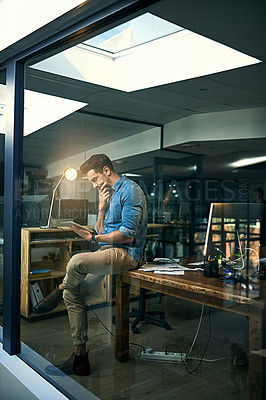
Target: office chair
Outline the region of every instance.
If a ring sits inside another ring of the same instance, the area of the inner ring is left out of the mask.
[[[146,294],[149,290],[142,288],[140,288],[139,301],[139,308],[137,309],[133,308],[129,315],[130,318],[135,318],[131,326],[132,332],[135,334],[139,334],[140,332],[139,328],[137,328],[138,323],[142,321],[155,325],[163,327],[167,330],[171,330],[172,329],[165,319],[165,315],[163,311],[146,311],[146,298],[147,300]],[[159,303],[161,303],[162,295],[161,293]]]
[[[167,330],[172,329],[165,319],[165,315],[163,311],[146,311],[146,302],[148,289],[140,288],[140,291],[138,305],[138,309],[133,308],[129,315],[130,318],[135,318],[131,326],[132,331],[135,335],[141,332],[137,327],[138,323],[142,321],[163,327]],[[147,235],[147,238],[151,237],[152,241],[156,238],[151,247],[149,251],[148,247],[146,242],[144,253],[144,257],[146,261],[152,261],[156,257],[164,257],[164,250],[162,245],[163,239],[163,233],[161,227],[157,233],[158,234]],[[162,297],[161,293],[159,303],[161,303]]]

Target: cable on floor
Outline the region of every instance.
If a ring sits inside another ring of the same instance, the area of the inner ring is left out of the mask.
[[[202,305],[201,313],[200,318],[197,329],[195,336],[192,343],[189,351],[187,355],[188,358],[193,348],[195,343],[198,336],[199,331],[201,324],[203,316],[204,309],[204,305]]]
[[[116,335],[112,332],[111,331],[101,320],[98,316],[95,311],[90,308],[89,307],[89,311],[94,314],[97,319],[102,325],[111,335],[112,336],[115,338],[116,338]],[[132,345],[140,347],[145,351],[145,346],[144,346],[140,344],[129,342],[130,345]]]

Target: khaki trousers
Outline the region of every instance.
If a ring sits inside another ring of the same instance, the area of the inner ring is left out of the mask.
[[[94,252],[89,252],[77,254],[73,256],[67,265],[66,270],[66,274],[63,280],[65,288],[63,294],[64,299],[68,313],[71,333],[73,341],[73,345],[85,344],[88,340],[88,332],[87,311],[86,306],[88,299],[90,293],[103,278],[106,275],[120,274],[129,270],[135,269],[138,263],[122,248],[111,247],[103,250],[98,250]]]

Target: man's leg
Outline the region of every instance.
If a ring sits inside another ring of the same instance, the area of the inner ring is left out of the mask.
[[[73,344],[73,352],[70,358],[55,368],[52,366],[46,368],[46,372],[49,374],[58,374],[58,369],[67,374],[73,374],[81,376],[88,376],[90,373],[90,365],[86,348],[86,343],[88,339],[87,308],[86,310],[88,296],[104,277],[105,276],[91,274],[87,274],[83,282],[73,290],[64,289],[63,294],[64,301],[67,309]]]
[[[87,334],[88,330],[87,323],[86,298],[102,279],[106,275],[117,274],[135,268],[137,264],[123,249],[111,248],[106,250],[92,253],[82,253],[72,258],[67,266],[66,273],[63,284],[58,287],[63,291],[63,297],[67,308],[74,349],[74,354],[85,354],[86,350],[85,345],[88,339]]]
[[[65,289],[63,292],[63,297],[68,313],[69,321],[74,348],[74,354],[85,354],[86,351],[85,344],[88,340],[87,308],[87,305],[89,301],[89,295],[96,286],[97,286],[105,276],[92,274],[87,274],[83,282],[78,286],[76,290],[71,290]]]
[[[59,290],[64,292],[63,296],[67,307],[71,332],[73,340],[74,350],[72,356],[64,363],[58,366],[61,370],[69,374],[73,373],[79,375],[89,375],[90,369],[88,362],[86,350],[86,343],[88,339],[87,334],[87,325],[86,298],[93,288],[97,285],[104,275],[109,275],[124,272],[128,270],[133,269],[137,266],[137,262],[129,256],[127,252],[120,248],[111,248],[104,250],[91,253],[82,253],[75,256],[71,259],[67,266],[66,273],[63,283],[59,286]],[[75,369],[75,362],[79,367]]]
[[[138,262],[131,257],[130,257],[124,249],[120,248],[110,248],[103,250],[99,250],[95,252],[81,253],[72,257],[66,268],[66,274],[61,285],[59,286],[61,290],[65,289],[74,290],[83,282],[87,274],[106,275],[118,274],[136,268]]]
[[[39,303],[35,306],[33,311],[38,314],[46,313],[51,311],[57,307],[63,299],[63,290],[67,289],[72,291],[77,289],[84,280],[88,273],[98,275],[109,275],[124,272],[128,270],[133,269],[137,266],[137,261],[130,257],[126,251],[120,248],[108,248],[108,249],[101,251],[82,253],[73,256],[67,265],[66,270],[66,275],[61,284],[57,287]]]

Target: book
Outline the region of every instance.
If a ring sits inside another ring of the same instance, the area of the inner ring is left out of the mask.
[[[38,270],[34,270],[30,271],[30,279],[34,279],[41,278],[48,276],[51,276],[52,274],[51,270],[49,269],[36,269]]]
[[[37,305],[37,301],[32,287],[32,284],[30,284],[30,296],[33,307],[35,307]]]
[[[34,282],[36,283],[30,285],[30,295],[33,306],[34,306],[40,302],[44,297],[41,290],[39,285],[38,282]]]

